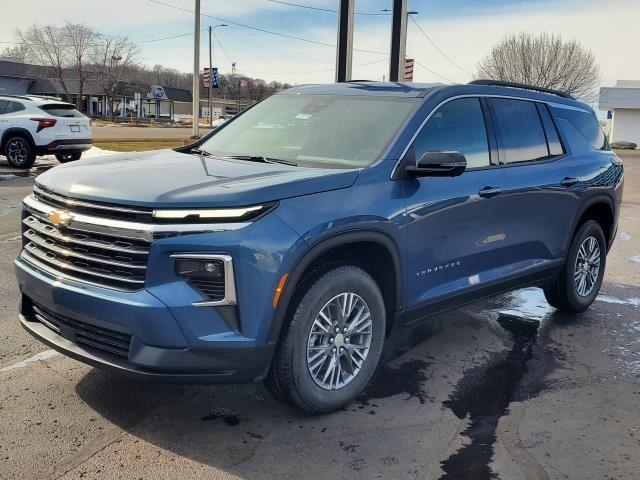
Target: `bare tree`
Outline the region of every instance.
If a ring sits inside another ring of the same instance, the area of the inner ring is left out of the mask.
[[[19,43],[13,46],[7,47],[0,53],[0,57],[4,59],[20,63],[27,63],[29,56],[29,49],[27,44]]]
[[[65,77],[65,68],[68,63],[68,53],[64,31],[60,27],[52,26],[47,26],[41,27],[34,25],[25,30],[16,29],[16,36],[20,42],[28,48],[30,58],[38,64],[49,67],[52,71],[53,75],[59,83],[67,98],[71,98]]]
[[[600,68],[593,54],[587,50],[576,40],[564,41],[561,36],[544,34],[535,36],[523,32],[505,37],[500,43],[494,46],[489,54],[482,59],[477,68],[477,77],[522,83],[563,91],[581,98],[592,98],[600,82]]]
[[[115,112],[112,107],[119,84],[127,77],[131,70],[137,67],[137,60],[139,53],[139,47],[124,37],[119,38],[101,35],[92,50],[92,61],[97,79],[106,98],[108,107],[113,118],[115,118]]]
[[[63,39],[67,42],[66,47],[76,79],[77,87],[76,105],[78,109],[82,109],[82,103],[85,83],[91,74],[90,59],[90,55],[92,46],[96,41],[99,35],[96,31],[82,24],[75,24],[67,22],[62,28],[63,35]]]

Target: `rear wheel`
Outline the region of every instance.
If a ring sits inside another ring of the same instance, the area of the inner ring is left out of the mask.
[[[34,163],[36,158],[35,149],[29,141],[23,137],[16,136],[8,139],[5,144],[4,150],[4,154],[10,165],[16,168],[30,168]]]
[[[574,236],[565,265],[554,284],[544,289],[545,296],[550,305],[562,311],[575,313],[584,311],[593,303],[599,292],[603,279],[606,262],[606,241],[601,227],[596,221],[590,220],[583,225]]]
[[[76,161],[80,159],[82,155],[82,152],[74,152],[72,153],[61,153],[55,154],[56,159],[61,163],[68,163],[66,162]]]
[[[318,278],[303,294],[292,315],[289,327],[277,349],[267,383],[277,398],[291,404],[308,413],[325,413],[341,408],[355,399],[370,379],[379,361],[385,336],[385,309],[382,295],[376,282],[362,269],[352,266],[343,266],[332,269]]]

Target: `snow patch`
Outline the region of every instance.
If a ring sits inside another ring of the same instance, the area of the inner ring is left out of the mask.
[[[640,263],[640,255],[638,255],[631,257],[630,260],[637,263]]]
[[[617,237],[619,240],[623,241],[627,241],[631,240],[632,237],[626,232],[620,232]]]
[[[640,298],[635,297],[631,298],[622,299],[605,294],[600,293],[596,299],[596,300],[608,303],[615,304],[636,306],[640,306]]]
[[[547,302],[542,290],[538,288],[526,288],[511,293],[508,308],[496,310],[500,314],[513,316],[540,321],[550,315],[555,310]]]

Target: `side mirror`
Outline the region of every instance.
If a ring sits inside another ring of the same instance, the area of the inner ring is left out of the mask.
[[[464,154],[457,151],[445,151],[441,152],[427,151],[421,157],[417,165],[409,165],[405,168],[408,174],[415,177],[436,176],[459,176],[465,171],[467,164]]]

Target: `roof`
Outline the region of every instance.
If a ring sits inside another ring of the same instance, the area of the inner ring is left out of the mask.
[[[370,96],[403,97],[408,98],[425,97],[433,92],[441,92],[453,95],[475,94],[480,95],[495,95],[524,98],[549,103],[556,103],[573,106],[591,111],[591,108],[579,101],[556,94],[529,90],[524,87],[486,85],[472,84],[446,85],[434,83],[430,84],[385,82],[352,81],[350,82],[321,85],[305,85],[290,88],[279,93],[281,95],[305,94],[314,95],[335,95]]]
[[[622,83],[619,81],[616,87],[603,87],[600,89],[599,104],[599,109],[604,110],[612,110],[617,108],[640,109],[640,83],[629,81]]]
[[[439,84],[396,83],[390,82],[351,81],[351,82],[328,84],[304,85],[290,88],[279,93],[284,95],[295,94],[324,95],[374,96],[397,97],[406,97],[410,98],[421,97]]]

